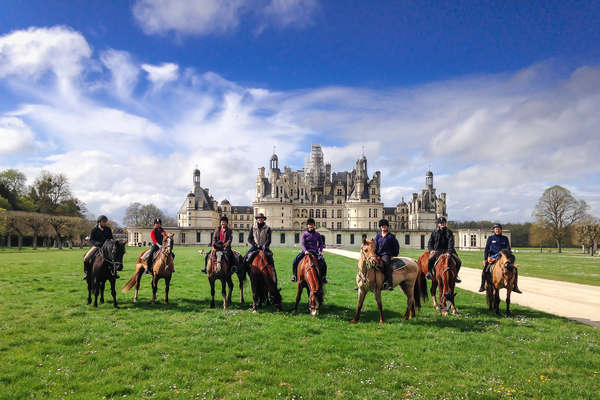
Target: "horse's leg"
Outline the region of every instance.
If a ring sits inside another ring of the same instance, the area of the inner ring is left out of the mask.
[[[88,294],[87,303],[88,305],[92,303],[92,291],[93,287],[91,278],[89,276],[87,280],[88,290]],[[91,276],[91,273],[90,274]]]
[[[359,287],[358,296],[358,302],[356,312],[354,318],[349,322],[354,323],[355,323],[359,321],[360,317],[360,315],[363,304],[367,291],[367,289],[363,287]]]
[[[98,307],[98,302],[99,288],[99,284],[96,279],[94,283],[94,307]]]
[[[439,310],[439,308],[436,297],[437,284],[437,280],[432,280],[431,289],[430,287],[430,292],[432,300],[432,303],[434,307],[434,309]]]
[[[297,314],[298,306],[299,303],[301,298],[302,292],[303,290],[302,285],[299,281],[297,287],[297,292],[295,304],[293,313],[294,315]]]
[[[105,282],[107,281],[103,281],[101,284],[100,291],[100,304],[104,304],[104,300]]]
[[[238,272],[237,277],[238,275],[240,294],[240,302],[241,304],[245,304],[243,289],[244,291],[244,275],[240,275]]]
[[[157,291],[158,285],[158,276],[154,274],[153,273],[152,286],[153,295],[152,300],[152,304],[155,304],[156,300]]]
[[[171,277],[169,276],[167,277],[165,277],[165,300],[164,298],[165,304],[168,304],[168,299],[170,284]]]
[[[226,287],[226,277],[220,279],[222,287],[223,308],[223,309],[227,309],[227,304]]]
[[[410,287],[410,283],[407,281],[403,281],[400,285],[407,298],[407,308],[403,320],[409,320],[410,318],[415,316],[415,308],[414,291]]]
[[[227,305],[231,305],[232,303],[232,299],[233,283],[231,275],[230,274],[227,278],[228,291],[227,300]]]
[[[506,316],[509,317],[511,316],[510,308],[511,298],[511,292],[512,287],[510,284],[508,288],[507,287],[506,305]]]
[[[380,320],[379,323],[382,324],[384,323],[384,319],[382,306],[381,287],[377,287],[374,292],[376,300],[379,313]]]
[[[116,283],[115,278],[111,278],[110,280],[111,290],[111,294],[113,298],[113,304],[114,308],[119,308],[116,297],[116,288],[115,290]]]
[[[144,271],[143,267],[139,269],[139,270],[137,273],[136,284],[135,295],[133,301],[134,303],[138,301],[138,295],[142,277],[143,277]]]
[[[493,290],[491,285],[489,284],[487,284],[486,289],[486,296],[488,307],[488,311],[492,311],[494,302],[493,295]]]
[[[211,288],[211,299],[210,308],[215,308],[215,303],[214,298],[215,292],[214,283],[215,285],[215,280],[214,276],[210,276],[212,277],[209,277],[209,281]]]
[[[500,290],[499,288],[495,288],[494,307],[495,311],[497,315],[500,315],[499,305],[500,303]]]
[[[257,314],[257,310],[259,298],[260,295],[259,290],[258,277],[254,276],[253,278],[251,275],[251,284],[253,300],[252,311]]]

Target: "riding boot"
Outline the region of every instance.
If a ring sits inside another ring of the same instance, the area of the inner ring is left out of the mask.
[[[456,264],[457,271],[457,275],[455,279],[456,284],[457,283],[461,283],[462,281],[458,276],[458,274],[460,270],[462,263],[458,258],[458,257],[455,258],[457,265]]]
[[[87,280],[89,265],[89,263],[88,262],[84,262],[84,272],[82,280]]]
[[[512,291],[517,293],[522,294],[522,292],[518,287],[518,271],[519,270],[515,269],[515,278],[514,285]]]
[[[428,279],[433,280],[432,275],[432,271],[431,264],[428,264],[428,271],[425,277],[427,278],[425,279]]]
[[[385,267],[385,281],[382,289],[392,291],[394,290],[393,285],[393,283],[392,266],[388,263]]]
[[[327,276],[327,265],[324,259],[323,260],[322,258],[320,263],[321,269],[322,279],[323,283],[328,283]]]
[[[293,275],[290,280],[292,282],[297,282],[297,267],[298,267],[297,263],[293,263]]]
[[[147,266],[146,273],[149,274],[153,274],[153,259],[152,255],[148,258],[147,262]]]
[[[208,258],[209,258],[211,253],[209,252],[211,251],[209,251],[206,256],[205,259],[205,264],[203,269],[201,269],[201,271],[203,274],[207,274],[207,268]]]
[[[485,288],[486,276],[486,272],[487,266],[483,268],[481,276],[481,284],[479,290],[479,292],[483,292],[487,289]]]

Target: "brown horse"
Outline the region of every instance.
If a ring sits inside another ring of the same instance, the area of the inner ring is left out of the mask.
[[[223,302],[223,308],[226,309],[231,303],[231,299],[233,288],[233,283],[231,277],[231,269],[229,263],[226,258],[222,247],[215,246],[211,251],[207,267],[208,278],[211,289],[211,299],[210,308],[215,308],[215,302],[214,298],[215,292],[215,282],[217,279],[221,281]],[[228,287],[228,292],[226,296],[226,283]]]
[[[440,311],[443,316],[448,315],[448,308],[451,308],[453,315],[458,315],[459,313],[455,305],[454,300],[455,295],[454,291],[455,285],[455,279],[457,275],[456,263],[450,254],[446,253],[442,253],[439,257],[435,265],[435,273],[431,288],[432,301],[435,309]],[[439,285],[440,289],[440,294],[439,305],[437,304],[436,297],[436,290]],[[450,307],[446,306],[448,301],[450,303]]]
[[[168,234],[164,239],[163,243],[157,252],[153,265],[152,288],[153,293],[152,304],[155,304],[158,285],[158,281],[163,277],[165,281],[165,303],[168,304],[168,299],[171,276],[174,270],[173,256],[172,251],[174,234]],[[134,299],[134,304],[138,299],[138,295],[141,279],[147,267],[147,263],[144,257],[145,253],[150,250],[144,250],[138,257],[136,263],[136,270],[130,279],[121,290],[125,293],[135,286],[136,288]]]
[[[281,302],[282,300],[280,292],[277,287],[277,283],[274,266],[270,265],[263,250],[259,250],[252,262],[249,273],[252,287],[253,299],[252,311],[256,314],[258,308],[262,305],[263,301],[269,297],[271,302],[275,307],[278,312],[282,311]]]
[[[98,296],[101,296],[99,303],[104,304],[104,293],[106,280],[109,280],[111,287],[111,294],[113,298],[113,307],[119,308],[116,300],[115,277],[110,270],[111,268],[120,271],[123,267],[123,257],[126,251],[125,247],[125,243],[118,240],[110,239],[105,241],[101,249],[98,250],[93,260],[93,263],[87,276],[88,295],[87,304],[91,304],[92,300],[92,293],[94,293],[94,307],[98,307]]]
[[[303,289],[306,288],[308,295],[308,304],[312,316],[318,316],[320,306],[323,302],[323,291],[324,287],[319,270],[317,257],[311,253],[304,256],[298,266],[297,272],[298,276],[297,292],[296,301],[294,309],[294,314],[296,314],[301,297]]]
[[[384,322],[382,307],[381,293],[384,279],[384,273],[380,270],[379,260],[375,252],[375,245],[373,240],[369,240],[365,238],[362,242],[360,256],[358,262],[358,272],[356,277],[356,281],[359,289],[357,309],[354,317],[350,322],[355,323],[359,321],[361,311],[366,294],[370,291],[374,293],[379,311],[380,323]],[[393,286],[401,286],[407,298],[407,308],[403,320],[407,320],[415,316],[415,306],[420,307],[420,299],[419,286],[415,284],[417,278],[418,270],[417,262],[413,259],[405,257],[399,257],[406,265],[402,268],[393,271]]]
[[[500,302],[500,289],[505,288],[507,293],[506,298],[506,316],[510,316],[510,299],[512,290],[514,286],[518,264],[514,264],[514,256],[507,250],[501,250],[499,259],[494,263],[489,266],[491,273],[491,283],[488,279],[486,283],[486,292],[487,302],[490,311],[494,309],[496,314],[500,314],[499,306]]]

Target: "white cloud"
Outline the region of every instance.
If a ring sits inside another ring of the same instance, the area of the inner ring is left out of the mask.
[[[36,147],[34,135],[30,128],[21,119],[14,117],[0,117],[0,155],[16,154],[28,151]]]
[[[279,28],[298,27],[304,27],[312,23],[313,16],[318,7],[317,0],[250,0],[246,1],[238,0],[198,0],[194,1],[180,0],[138,0],[133,7],[133,16],[146,34],[164,34],[170,32],[185,35],[219,35],[234,31],[238,28],[243,18],[257,25],[256,32],[261,33],[267,26],[272,25]]]
[[[141,68],[147,73],[148,78],[153,84],[156,89],[160,89],[164,85],[169,82],[174,81],[178,79],[178,72],[179,68],[177,64],[171,63],[164,63],[159,65],[142,64]]]
[[[110,70],[111,76],[111,80],[110,87],[116,97],[123,99],[129,99],[137,83],[139,72],[139,68],[133,61],[129,53],[112,49],[103,52],[100,57],[103,64]]]

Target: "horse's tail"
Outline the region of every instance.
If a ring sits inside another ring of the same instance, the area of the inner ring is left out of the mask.
[[[419,309],[421,308],[421,298],[423,294],[422,292],[421,283],[420,279],[422,274],[420,271],[417,271],[417,276],[414,283],[413,294],[414,299],[416,308]]]
[[[122,292],[125,293],[127,292],[136,285],[137,281],[137,274],[138,276],[137,270],[136,270],[130,279],[125,285],[122,289]]]
[[[415,300],[417,297],[417,293],[420,297],[420,300],[424,302],[428,300],[427,280],[424,273],[420,270],[419,269],[417,277],[417,280],[415,284]]]

